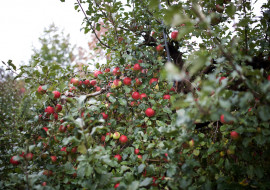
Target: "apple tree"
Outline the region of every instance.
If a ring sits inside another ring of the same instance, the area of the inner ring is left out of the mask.
[[[95,35],[98,40],[98,46],[103,48],[106,53],[105,63],[97,63],[95,71],[89,71],[86,66],[81,70],[69,66],[56,68],[53,62],[47,70],[48,77],[40,78],[44,83],[35,87],[30,95],[39,102],[33,105],[36,115],[35,119],[29,121],[30,135],[22,149],[25,153],[19,152],[15,155],[10,155],[14,171],[8,175],[17,179],[16,183],[10,183],[18,188],[85,189],[250,189],[267,189],[269,185],[270,170],[269,155],[270,132],[269,125],[270,115],[269,38],[269,2],[263,5],[262,10],[263,16],[256,18],[251,1],[220,0],[199,2],[190,0],[186,1],[156,0],[145,1],[131,0],[123,1],[96,0],[92,1],[77,1],[74,8],[81,14],[85,14],[84,31],[96,33],[101,28],[106,28],[107,32],[102,36]],[[31,67],[30,71],[36,79],[39,68]],[[62,76],[57,81],[56,74]],[[43,63],[37,59],[37,64]]]

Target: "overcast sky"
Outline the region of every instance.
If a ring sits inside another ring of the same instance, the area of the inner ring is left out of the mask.
[[[65,34],[70,34],[70,39],[72,44],[77,44],[80,46],[87,47],[87,43],[89,40],[89,34],[85,35],[80,29],[83,28],[81,24],[84,17],[82,13],[74,10],[74,3],[77,0],[67,0],[63,3],[59,0],[1,0],[0,3],[0,60],[3,61],[10,59],[18,66],[23,60],[26,63],[31,57],[33,44],[36,48],[38,45],[38,39],[43,33],[44,28],[49,26],[51,23],[55,23],[55,25],[64,30]]]
[[[83,47],[87,47],[87,43],[90,39],[90,34],[85,35],[80,29],[82,28],[81,24],[84,17],[82,13],[74,10],[74,3],[77,0],[67,0],[63,3],[58,0],[1,0],[0,5],[0,61],[6,61],[10,58],[17,65],[21,64],[21,62],[27,63],[31,56],[33,46],[38,47],[38,39],[43,33],[44,28],[49,26],[52,23],[64,30],[66,34],[70,34],[71,43]],[[255,11],[257,15],[260,13],[260,8],[263,2],[268,0],[258,0],[255,7]]]

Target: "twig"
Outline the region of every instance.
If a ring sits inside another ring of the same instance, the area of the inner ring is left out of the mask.
[[[90,21],[89,21],[85,12],[79,1],[80,0],[77,0],[78,3],[81,9],[84,14],[85,18],[87,22],[90,26],[95,35],[95,36],[102,45],[110,49],[111,47],[103,43],[97,35],[94,28],[93,27]]]

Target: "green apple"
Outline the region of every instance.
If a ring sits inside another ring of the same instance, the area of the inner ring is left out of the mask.
[[[120,137],[120,133],[119,132],[115,132],[113,135],[113,139],[119,139]]]

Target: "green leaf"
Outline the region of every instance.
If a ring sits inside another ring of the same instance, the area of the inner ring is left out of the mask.
[[[134,181],[128,186],[127,190],[135,190],[139,188],[139,181]]]
[[[111,103],[115,103],[116,101],[116,100],[113,96],[109,96],[109,100]]]
[[[161,127],[166,127],[168,125],[162,121],[156,120],[157,125]]]
[[[119,98],[119,103],[124,106],[127,106],[127,101],[126,100],[121,98],[120,100]]]
[[[270,118],[270,107],[265,105],[264,106],[260,106],[258,109],[259,114],[260,118],[264,121],[268,121]]]
[[[140,184],[139,186],[142,187],[147,186],[152,183],[153,179],[151,178],[145,178]]]
[[[145,168],[145,164],[142,164],[138,166],[138,173],[142,173]]]
[[[11,66],[13,69],[14,70],[16,71],[16,67],[12,62],[12,60],[8,60],[8,62],[7,62],[9,66]]]
[[[164,109],[163,107],[163,112],[170,114],[172,113],[172,110],[170,108],[166,107]]]

